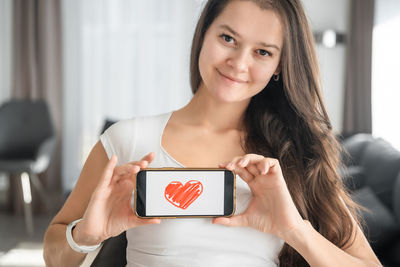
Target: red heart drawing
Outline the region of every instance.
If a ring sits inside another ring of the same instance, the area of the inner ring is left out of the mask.
[[[200,196],[203,191],[203,186],[201,182],[194,180],[190,180],[184,185],[178,181],[172,181],[166,186],[164,195],[167,200],[172,204],[177,207],[182,209],[186,209],[188,207]]]

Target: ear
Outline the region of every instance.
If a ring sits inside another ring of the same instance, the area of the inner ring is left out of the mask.
[[[274,75],[278,75],[281,71],[281,63],[279,63],[274,73]]]

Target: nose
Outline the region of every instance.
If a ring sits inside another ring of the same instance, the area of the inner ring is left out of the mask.
[[[227,61],[227,64],[233,68],[236,72],[245,72],[248,70],[250,57],[249,57],[247,52],[244,50],[236,50],[235,52],[230,55]]]

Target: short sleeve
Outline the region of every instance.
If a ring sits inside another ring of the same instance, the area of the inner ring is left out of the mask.
[[[130,119],[128,120],[123,120],[115,123],[111,126],[100,136],[100,140],[107,154],[108,158],[111,158],[112,155],[116,155],[118,159],[118,164],[123,164],[128,162],[132,160],[133,154],[135,150],[137,133],[136,132],[136,119]]]

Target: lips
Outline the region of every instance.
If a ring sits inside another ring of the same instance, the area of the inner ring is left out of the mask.
[[[235,78],[230,75],[226,74],[224,74],[217,69],[217,72],[224,78],[230,81],[238,83],[245,83],[247,82],[240,79],[236,78]]]

